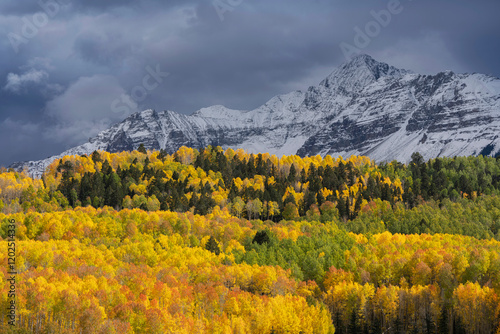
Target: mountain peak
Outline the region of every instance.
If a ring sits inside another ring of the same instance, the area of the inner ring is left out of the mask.
[[[370,55],[366,54],[360,54],[353,57],[347,62],[344,64],[359,63],[371,63],[376,62]]]
[[[383,76],[392,76],[404,74],[408,73],[410,71],[399,69],[382,62],[377,61],[370,56],[366,54],[361,54],[354,57],[349,61],[343,64],[340,68],[347,70],[351,70],[357,68],[363,68],[369,70],[374,76],[377,79]]]
[[[95,150],[114,152],[137,149],[142,143],[149,149],[164,149],[171,154],[182,146],[201,148],[207,145],[245,149],[250,153],[268,152],[277,156],[297,154],[301,156],[328,155],[334,156],[365,155],[378,161],[410,161],[413,152],[421,152],[426,159],[443,156],[480,155],[500,156],[500,96],[500,80],[483,75],[455,74],[451,72],[442,72],[435,75],[420,75],[379,62],[367,55],[359,55],[337,68],[318,86],[310,87],[306,93],[297,92],[276,96],[260,107],[249,111],[232,110],[220,105],[201,109],[190,116],[169,111],[157,113],[151,109],[133,114],[123,121],[102,132],[87,143],[44,160],[13,165],[19,170],[26,166],[33,175],[40,176],[49,164],[65,155],[90,154]]]
[[[319,84],[327,88],[333,87],[336,89],[341,89],[348,92],[357,92],[363,89],[367,86],[377,81],[382,77],[391,76],[398,78],[410,72],[396,68],[385,63],[379,62],[374,59],[370,56],[365,54],[361,54],[354,57],[335,70],[324,80]]]

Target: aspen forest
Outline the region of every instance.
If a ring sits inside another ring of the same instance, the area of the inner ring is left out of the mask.
[[[415,152],[410,163],[378,163],[366,157],[275,156],[209,146],[199,150],[183,147],[173,154],[145,149],[142,145],[137,151],[116,153],[97,151],[87,156],[66,156],[52,163],[40,179],[8,169],[0,169],[0,241],[2,245],[0,273],[0,301],[2,310],[9,308],[7,254],[8,224],[16,222],[17,319],[15,327],[9,326],[3,311],[0,333],[208,333],[315,333],[373,333],[500,334],[500,160],[484,156],[425,159]]]

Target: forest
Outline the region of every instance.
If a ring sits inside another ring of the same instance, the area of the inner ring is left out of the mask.
[[[6,251],[11,221],[16,224],[17,324],[11,327],[3,313],[0,333],[426,333],[500,333],[500,160],[484,156],[425,159],[415,152],[410,163],[377,163],[366,157],[275,156],[209,146],[200,150],[183,147],[173,154],[147,150],[141,145],[137,151],[116,153],[97,151],[88,156],[66,156],[51,163],[41,179],[31,178],[28,173],[0,169],[0,242]],[[8,309],[8,253],[1,252],[0,308]]]

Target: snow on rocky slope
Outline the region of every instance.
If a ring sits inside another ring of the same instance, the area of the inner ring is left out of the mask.
[[[378,62],[366,55],[359,55],[338,68],[317,86],[309,87],[305,92],[297,91],[275,97],[259,108],[249,111],[232,110],[220,105],[201,109],[189,116],[170,111],[159,112],[148,110],[131,115],[123,121],[102,132],[82,145],[41,161],[16,163],[12,167],[19,169],[27,167],[32,175],[40,176],[48,164],[64,155],[89,154],[96,150],[104,150],[112,152],[136,149],[141,143],[150,149],[166,149],[170,154],[182,146],[200,148],[209,145],[246,149],[250,153],[267,152],[279,155],[297,154],[302,156],[313,155],[366,155],[377,161],[397,160],[408,163],[413,152],[420,152],[426,159],[444,156],[485,155],[500,156],[500,79],[480,74],[456,74],[452,72],[442,72],[435,75],[420,75]]]

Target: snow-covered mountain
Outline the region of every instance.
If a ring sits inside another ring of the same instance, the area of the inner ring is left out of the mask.
[[[500,79],[480,74],[456,74],[449,71],[431,75],[420,75],[378,62],[366,55],[360,55],[338,68],[317,86],[309,87],[306,92],[298,91],[275,97],[259,108],[250,111],[232,110],[222,106],[213,106],[199,110],[191,115],[185,115],[170,111],[159,112],[148,110],[131,115],[123,121],[102,132],[84,144],[44,160],[32,162],[16,163],[12,167],[20,168],[27,166],[32,174],[39,176],[48,164],[64,155],[89,154],[96,150],[104,150],[112,152],[136,149],[141,143],[151,149],[165,149],[171,153],[183,145],[198,148],[210,145],[245,149],[250,153],[267,152],[278,155],[331,155],[335,156],[366,155],[377,161],[397,160],[408,163],[413,152],[420,152],[426,159],[443,156],[486,155],[500,156]]]

